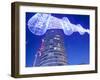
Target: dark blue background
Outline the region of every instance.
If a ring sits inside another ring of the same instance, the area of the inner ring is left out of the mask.
[[[84,35],[80,35],[78,32],[74,32],[73,34],[69,36],[65,35],[64,34],[65,47],[67,56],[68,64],[71,65],[76,65],[85,64],[89,64],[89,34],[85,33]],[[33,65],[34,60],[35,56],[36,53],[40,46],[41,42],[41,40],[43,36],[37,36],[31,33],[28,28],[27,24],[28,20],[36,13],[26,12],[26,67],[32,67]],[[84,28],[89,29],[89,23],[90,19],[89,15],[82,15],[66,14],[51,14],[54,16],[60,18],[64,17],[68,17],[68,19],[69,19],[71,23],[76,24],[81,24]]]

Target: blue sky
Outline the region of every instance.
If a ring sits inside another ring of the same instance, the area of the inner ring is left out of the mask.
[[[74,32],[72,35],[68,36],[69,35],[64,35],[65,48],[68,62],[69,65],[76,65],[85,64],[89,64],[89,34],[85,33],[84,35],[80,35],[78,32]],[[40,46],[41,42],[41,40],[44,36],[45,35],[41,36],[37,36],[31,33],[28,28],[27,23],[30,18],[37,13],[26,12],[26,67],[32,67],[33,65],[34,60],[35,56],[36,53]],[[82,15],[66,14],[51,14],[54,16],[58,18],[67,17],[69,18],[67,19],[69,19],[71,23],[76,24],[81,24],[84,28],[89,29],[89,23],[90,19],[89,15]]]

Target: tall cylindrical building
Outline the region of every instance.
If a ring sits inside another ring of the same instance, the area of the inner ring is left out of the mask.
[[[39,56],[36,58],[38,59],[36,65],[39,66],[53,66],[66,65],[67,64],[67,60],[64,46],[64,38],[63,40],[64,36],[63,30],[59,29],[51,29],[47,30],[47,32],[45,34],[44,38],[42,40],[41,46],[38,52]]]

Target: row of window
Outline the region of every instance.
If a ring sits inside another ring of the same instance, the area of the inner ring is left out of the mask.
[[[61,55],[57,56],[47,56],[43,58],[40,59],[40,62],[45,61],[50,59],[51,61],[53,59],[66,61],[66,58],[63,56],[59,56]]]
[[[64,52],[64,49],[59,47],[53,47],[51,48],[45,48],[44,52],[50,52],[55,51],[53,52],[59,51],[60,52]]]
[[[62,61],[63,64],[67,63],[66,60],[59,58],[51,58],[53,59],[48,59],[40,62],[40,65],[47,63],[53,63],[51,62],[61,63]]]
[[[55,66],[64,65],[68,65],[66,63],[60,62],[56,63],[58,62],[53,62],[51,63],[47,63],[39,65],[42,66]]]
[[[39,58],[42,59],[46,57],[59,56],[64,56],[65,57],[64,53],[60,52],[50,52],[46,53],[42,53],[44,54]]]
[[[55,42],[58,43],[62,43],[63,41],[59,38],[55,37],[52,39],[46,39],[46,43],[50,42],[48,43],[50,44],[54,44]]]

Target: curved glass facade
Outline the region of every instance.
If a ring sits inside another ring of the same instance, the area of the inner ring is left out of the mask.
[[[42,42],[43,46],[40,47],[43,48],[43,49],[39,51],[41,55],[42,56],[38,56],[37,60],[38,58],[38,62],[35,64],[38,66],[53,66],[66,65],[67,63],[67,57],[65,53],[64,44],[64,40],[63,42],[64,38],[63,40],[64,36],[63,30],[59,29],[50,29],[49,31],[48,29],[43,39],[43,44]]]

